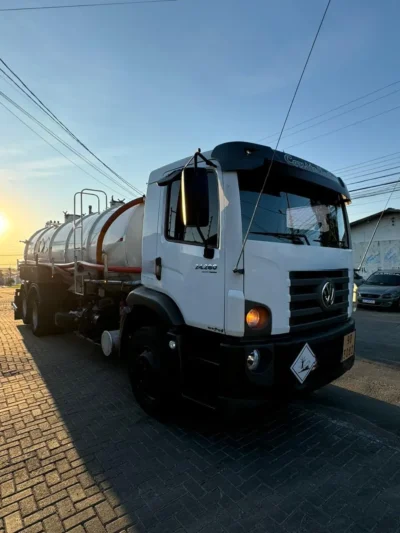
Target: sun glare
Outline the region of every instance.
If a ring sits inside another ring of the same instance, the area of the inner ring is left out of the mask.
[[[5,216],[0,211],[0,237],[6,231],[8,226],[8,222]]]

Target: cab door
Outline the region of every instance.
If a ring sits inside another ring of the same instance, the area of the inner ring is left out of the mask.
[[[222,189],[218,172],[211,168],[208,172],[209,215],[207,224],[199,228],[186,227],[183,221],[182,210],[182,185],[180,176],[162,189],[160,205],[161,209],[159,220],[159,238],[157,254],[161,263],[161,278],[158,283],[158,290],[166,294],[176,303],[182,314],[187,325],[206,330],[220,333],[224,333],[224,269],[224,255],[221,245],[221,237],[222,229],[220,213],[221,197],[220,193]],[[204,239],[207,244],[209,259],[204,258],[205,246]]]

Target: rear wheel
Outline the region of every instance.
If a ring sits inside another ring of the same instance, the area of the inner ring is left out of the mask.
[[[22,310],[22,319],[24,324],[29,325],[31,322],[31,315],[30,310],[28,304],[28,297],[27,293],[25,289],[23,289],[22,294],[21,306]]]
[[[177,375],[173,367],[171,375],[167,370],[171,361],[171,355],[168,351],[165,332],[156,327],[142,327],[134,334],[132,338],[128,364],[128,371],[133,393],[137,402],[146,413],[157,418],[163,417],[168,413],[177,397]]]
[[[54,318],[52,313],[50,309],[46,308],[45,303],[39,300],[39,296],[36,290],[33,290],[29,298],[28,302],[29,304],[28,309],[30,309],[30,314],[31,328],[34,335],[38,337],[43,336],[50,333],[55,329],[54,322]]]

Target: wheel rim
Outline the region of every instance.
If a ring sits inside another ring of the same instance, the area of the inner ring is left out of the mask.
[[[32,325],[34,330],[36,330],[38,326],[38,307],[36,301],[33,302],[32,311]]]
[[[148,359],[151,353],[148,349],[146,349],[137,357],[134,372],[135,389],[137,394],[145,401],[155,403],[159,398],[159,393],[157,376]]]

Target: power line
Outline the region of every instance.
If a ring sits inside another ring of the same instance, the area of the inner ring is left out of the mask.
[[[351,168],[361,166],[365,166],[365,164],[375,161],[388,158],[389,157],[395,155],[400,154],[400,151],[396,152],[368,160],[345,167],[334,169],[334,172],[337,172],[344,171]]]
[[[399,172],[394,172],[396,173],[392,173],[381,176],[366,179],[353,182],[349,185],[353,185],[352,186],[357,184],[362,183],[373,181],[376,181],[387,177],[391,177],[399,174]],[[386,184],[385,183],[381,184],[380,185],[382,185]],[[379,186],[379,185],[378,183],[377,186]]]
[[[0,67],[0,72],[8,79],[3,78],[4,82],[5,81],[14,89],[16,88],[32,102],[37,106],[44,112],[46,113],[48,117],[54,120],[52,116],[45,108],[38,104],[38,102],[32,98],[32,96],[21,87],[5,70]],[[3,61],[0,57],[0,62],[4,63],[3,62]],[[23,83],[22,80],[21,83]]]
[[[305,120],[290,127],[285,130],[289,131],[307,123],[331,113],[340,109],[374,94],[388,88],[400,83],[400,80],[399,80],[364,95],[340,105],[327,111]],[[276,133],[269,135],[258,140],[258,142],[270,138],[275,137],[280,133],[276,131]],[[335,116],[340,116],[339,114]],[[347,111],[350,112],[351,110]]]
[[[358,178],[372,175],[380,173],[387,171],[396,169],[400,168],[400,166],[394,166],[396,167],[383,168],[385,169],[378,170],[371,172],[366,173],[357,175],[352,177],[351,179],[343,178],[341,179],[345,180],[347,184],[359,183],[356,181],[355,183],[353,180]],[[378,179],[381,177],[385,177],[386,175],[382,176],[377,176],[372,179]]]
[[[355,192],[378,187],[381,187],[393,184],[398,182],[398,180],[393,180],[395,181],[386,182],[382,184],[368,186],[360,188],[350,190],[349,192]]]
[[[362,169],[358,169],[351,171],[351,173],[346,175],[340,174],[340,176],[344,179],[351,179],[361,176],[359,175],[353,175],[361,171],[361,172],[370,171],[372,172],[372,169],[376,169],[375,172],[383,171],[385,169],[379,165],[382,165],[382,162],[385,166],[389,164],[399,163],[399,157],[395,157],[397,158],[391,158],[395,160],[393,161],[383,161],[369,165]]]
[[[351,207],[357,208],[360,206],[373,204],[380,203],[381,203],[385,201],[383,198],[382,200],[368,201],[369,202],[358,203],[355,205],[351,204],[348,208],[353,208]],[[400,201],[400,196],[396,196],[398,197],[394,197],[391,199],[399,199]],[[357,201],[359,199],[363,199],[361,198],[357,198],[353,201]],[[387,193],[383,193],[381,194],[385,194]]]
[[[3,107],[29,129],[57,152],[71,163],[78,168],[83,172],[105,187],[109,189],[119,195],[120,193],[104,183],[96,177],[91,174],[84,169],[58,149],[52,144],[32,128],[25,122],[15,113],[4,104],[5,103],[0,102],[0,105]]]
[[[27,94],[25,90],[19,86],[16,82],[1,69],[4,74],[6,74],[9,79],[25,94],[48,116],[67,133],[99,162],[121,181],[133,190],[139,195],[143,195],[143,192],[138,189],[117,173],[95,154],[74,134],[70,130],[43,102],[23,81],[7,64],[4,60],[0,58],[0,61],[23,86],[30,94]],[[34,101],[30,95],[34,97]]]
[[[386,188],[378,190],[379,191],[370,191],[367,193],[359,193],[355,198],[353,197],[354,201],[373,197],[382,196],[386,194],[390,191],[390,187],[386,187]],[[399,187],[397,190],[399,190],[400,191]]]
[[[370,191],[367,193],[357,193],[356,198],[352,198],[353,202],[357,202],[360,200],[366,200],[366,202],[358,203],[353,207],[357,207],[363,205],[368,205],[372,203],[382,203],[386,194],[392,190],[390,186],[386,188],[378,191]],[[396,191],[400,192],[400,188],[395,184]],[[378,199],[379,197],[383,197],[382,199]],[[396,197],[396,199],[400,199],[400,197]]]
[[[388,97],[399,92],[400,92],[400,88],[396,90],[391,92],[359,105],[330,117],[320,121],[301,129],[283,136],[285,139],[290,136],[296,135],[302,132],[315,127],[344,115],[353,111],[360,109],[378,101]],[[395,82],[396,84],[400,83],[400,82]]]
[[[19,105],[13,100],[0,90],[0,95],[20,111],[27,116],[37,124],[43,129],[50,135],[57,140],[63,145],[101,174],[111,181],[123,190],[125,189],[125,193],[132,194],[129,190],[114,179],[93,163],[85,156],[83,155],[65,141],[32,115]]]
[[[234,271],[237,272],[240,261],[243,254],[255,216],[272,167],[276,153],[291,111],[310,59],[327,13],[332,0],[328,0],[327,4],[308,54],[299,79],[287,112],[274,150],[273,151],[266,175],[255,205],[243,242],[241,249]]]
[[[397,181],[395,182],[396,184],[393,188],[385,204],[384,208],[381,213],[375,228],[372,234],[371,239],[364,253],[359,266],[360,270],[366,257],[375,235],[379,225],[382,219],[388,205],[393,194],[397,188],[397,184],[399,184],[400,180],[400,174],[399,177]]]
[[[389,109],[382,112],[365,118],[347,125],[327,132],[314,137],[289,146],[287,149],[289,149],[312,141],[322,137],[327,136],[331,134],[365,122],[372,119],[383,115],[398,109],[400,108],[400,105]]]
[[[358,200],[372,197],[376,196],[380,196],[384,194],[386,194],[387,190],[391,188],[389,187],[383,187],[378,190],[374,190],[362,193],[356,193],[356,195],[352,197],[352,201],[358,201]]]
[[[123,5],[142,4],[162,3],[169,2],[175,2],[178,0],[131,0],[133,1],[125,0],[127,1],[108,2],[102,3],[86,4],[64,5],[41,6],[31,7],[4,8],[0,8],[0,12],[10,12],[42,10],[67,9],[78,8],[99,7]]]

